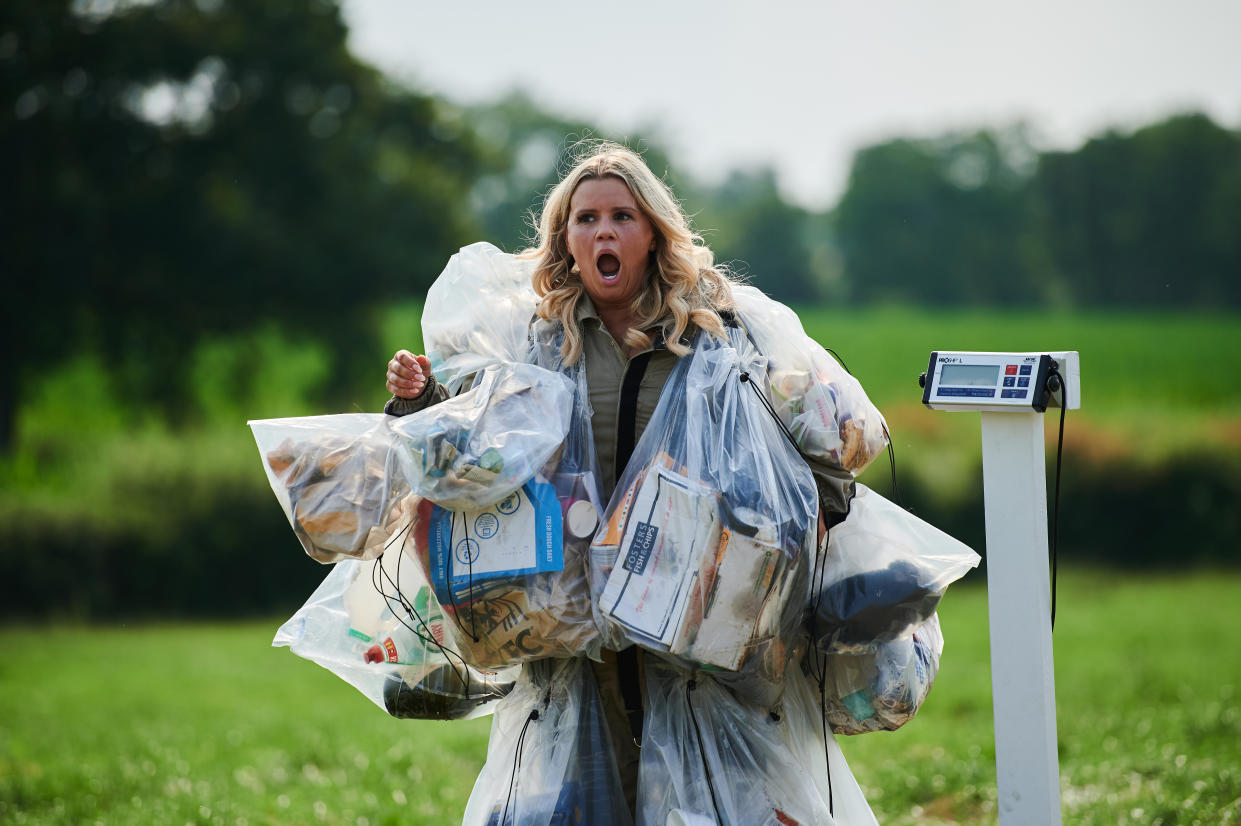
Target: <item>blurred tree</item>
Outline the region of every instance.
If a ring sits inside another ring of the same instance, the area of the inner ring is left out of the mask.
[[[13,0],[0,15],[0,157],[4,178],[2,237],[6,283],[13,285],[0,318],[5,343],[16,355],[0,367],[0,440],[7,440],[20,375],[85,346],[102,348],[111,363],[121,365],[126,391],[164,403],[171,411],[185,394],[183,361],[201,332],[240,329],[270,317],[328,340],[341,365],[347,365],[369,337],[365,309],[382,299],[415,292],[429,284],[448,254],[475,235],[465,196],[478,168],[478,152],[460,111],[392,85],[349,54],[339,9],[330,0]]]
[[[679,192],[681,183],[670,167],[667,155],[659,144],[655,129],[637,130],[649,137],[637,141],[625,135],[607,133],[582,120],[554,112],[538,105],[527,94],[517,91],[495,101],[470,108],[467,113],[482,160],[478,176],[471,186],[471,205],[483,227],[483,238],[508,251],[516,251],[534,245],[536,238],[535,225],[545,194],[567,172],[575,157],[595,142],[609,140],[639,151],[649,166]]]
[[[1038,284],[1031,266],[1027,166],[1034,155],[1021,127],[1003,132],[982,131],[969,135],[950,135],[932,140],[899,139],[862,149],[855,156],[847,188],[833,215],[851,295],[863,300],[902,300],[934,305],[955,304],[996,305],[1015,300],[1044,299],[1048,288]]]
[[[825,297],[826,272],[815,268],[811,247],[820,226],[811,212],[783,200],[773,169],[761,168],[750,171],[734,171],[719,186],[700,189],[695,196],[703,206],[695,218],[716,256],[753,284],[779,300],[791,302],[817,302]]]
[[[1202,114],[1176,116],[1128,135],[1112,132],[1091,140],[1077,151],[1048,153],[1041,157],[1035,179],[1041,233],[1064,287],[1086,304],[1133,306],[1241,306],[1241,138],[1241,133],[1222,128]]]

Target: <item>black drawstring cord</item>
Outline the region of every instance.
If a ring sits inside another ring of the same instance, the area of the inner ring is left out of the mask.
[[[748,371],[740,371],[739,379],[743,383],[748,383],[755,392],[760,401],[766,410],[779,427],[795,450],[804,459],[805,457],[797,443],[795,438],[791,431],[780,418],[772,403],[751,379]]]
[[[825,746],[825,757],[828,792],[829,814],[834,818],[834,793],[831,772],[831,766],[830,751],[827,744],[830,736],[826,712],[826,655],[821,655],[824,672],[824,680],[819,682],[820,695],[822,728]]]
[[[826,715],[826,697],[827,659],[826,655],[811,654],[811,670],[819,689],[821,718],[824,738],[824,753],[827,770],[829,813],[834,817],[834,804],[828,741],[829,733]],[[805,456],[790,430],[780,418],[771,402],[750,378],[748,371],[740,371],[740,381],[750,385],[771,417],[775,421],[798,454],[805,460]],[[821,552],[816,542],[815,573],[819,584],[815,591],[815,600],[811,610],[812,617],[817,616],[821,599],[826,567],[826,554]],[[889,436],[888,447],[892,470],[895,494],[895,461]],[[832,354],[846,371],[843,361],[829,348],[825,348]],[[819,505],[821,513],[826,511],[825,502],[820,498]],[[885,424],[884,431],[887,437],[888,433]],[[712,796],[714,803],[714,790]]]
[[[694,727],[699,753],[711,798],[712,805],[716,820],[721,821],[720,813],[710,769],[708,765],[701,733],[692,702],[692,692],[697,688],[696,679],[690,679],[687,684],[686,697],[691,719]]]
[[[445,584],[453,611],[454,623],[461,628],[461,623],[458,617],[460,610],[453,585],[453,547],[456,513],[450,511],[449,525],[447,575]],[[472,575],[472,555],[469,551],[468,540],[468,529],[465,525],[465,519],[463,514],[463,528],[465,532],[465,536],[468,571],[468,593],[473,596]],[[470,606],[470,635],[474,643],[479,643],[475,621],[476,607]]]
[[[464,539],[464,546],[467,562],[467,588],[471,598],[471,603],[474,603],[473,574],[473,562],[475,555],[470,547],[470,541],[468,533],[468,524],[464,512],[462,516]],[[476,645],[479,641],[476,629],[477,608],[472,604],[470,609],[471,631],[471,636]]]
[[[524,724],[516,744],[513,768],[510,778],[510,784],[506,796],[504,809],[500,819],[500,826],[505,826],[510,803],[513,796],[516,778],[520,770],[521,758],[525,740],[530,723],[540,718],[538,708],[532,709]]]
[[[427,622],[399,588],[401,558],[398,556],[396,580],[382,567],[382,557],[375,560],[372,572],[372,585],[385,600],[391,611],[393,601],[417,622],[417,626],[412,625],[403,618],[400,612],[393,610],[394,618],[426,644],[433,646],[443,654],[449,666],[465,688],[465,698],[470,699],[471,680],[467,663],[459,653],[445,646],[435,638]],[[403,540],[399,552],[403,558],[405,544],[409,541],[412,521],[385,544],[385,554],[399,538]],[[392,588],[391,593],[384,589],[384,581]]]

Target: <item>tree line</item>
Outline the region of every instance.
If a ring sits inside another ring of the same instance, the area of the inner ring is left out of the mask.
[[[201,335],[243,330],[271,320],[327,343],[343,376],[369,351],[375,305],[421,294],[456,247],[483,237],[514,250],[531,240],[530,215],[578,137],[602,134],[591,125],[558,117],[517,94],[488,106],[464,107],[394,83],[349,53],[341,12],[333,0],[13,0],[0,15],[0,162],[4,170],[2,241],[9,294],[0,317],[1,341],[19,356],[0,365],[0,434],[9,434],[19,388],[36,371],[85,348],[103,353],[127,391],[177,417],[186,394],[180,363]],[[1191,112],[1129,132],[1109,131],[1070,151],[1036,152],[1022,127],[889,140],[857,151],[844,195],[833,209],[815,213],[784,200],[771,169],[737,170],[719,185],[706,186],[677,171],[658,141],[638,146],[674,186],[720,259],[787,301],[1115,307],[1240,307],[1241,296],[1241,134]]]

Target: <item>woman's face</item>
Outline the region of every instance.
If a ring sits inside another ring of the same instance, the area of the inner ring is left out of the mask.
[[[639,209],[627,185],[618,177],[587,179],[578,185],[571,198],[566,240],[569,252],[577,264],[585,290],[598,310],[617,309],[627,306],[643,290],[649,265],[649,255],[655,248],[655,234],[650,221]]]

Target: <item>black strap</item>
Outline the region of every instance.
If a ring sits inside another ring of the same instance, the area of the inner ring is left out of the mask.
[[[652,352],[648,351],[637,355],[629,361],[623,378],[618,409],[615,466],[615,480],[618,485],[633,452],[636,438],[636,417],[639,392]],[[641,743],[643,724],[643,708],[636,646],[631,646],[618,653],[618,679],[626,713],[635,742]]]
[[[618,409],[614,483],[619,484],[621,477],[634,449],[636,437],[636,416],[639,391],[653,351],[646,351],[635,356],[629,361],[623,378]]]

